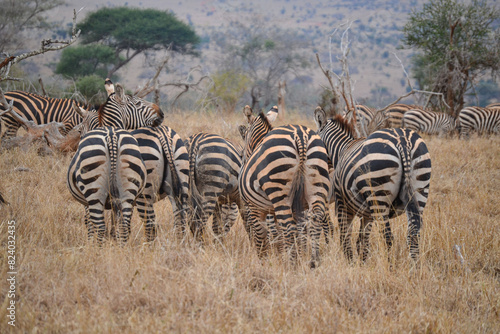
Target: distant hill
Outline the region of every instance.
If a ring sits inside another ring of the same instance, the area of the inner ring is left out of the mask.
[[[399,1],[395,0],[377,1],[345,0],[331,1],[323,0],[306,2],[298,0],[287,0],[271,1],[267,0],[237,1],[214,0],[200,1],[190,0],[168,1],[151,0],[118,2],[90,0],[85,2],[85,8],[81,11],[79,19],[82,20],[86,14],[105,6],[111,7],[124,5],[143,8],[154,8],[162,10],[172,10],[178,18],[193,26],[203,40],[208,40],[211,33],[228,31],[227,22],[237,19],[242,20],[248,19],[255,15],[262,15],[278,26],[289,29],[297,29],[311,42],[311,85],[317,87],[328,84],[314,60],[314,54],[318,53],[323,64],[329,68],[330,49],[334,60],[332,69],[336,71],[340,70],[340,66],[335,57],[339,50],[338,40],[340,33],[335,36],[337,42],[329,44],[330,36],[336,27],[348,20],[353,22],[349,34],[351,53],[349,60],[350,72],[355,83],[354,96],[359,100],[375,106],[382,105],[393,97],[403,95],[408,88],[406,79],[401,65],[404,64],[407,71],[411,72],[410,59],[412,50],[397,50],[402,36],[401,30],[405,23],[412,8],[420,8],[424,2],[420,0]],[[143,83],[152,70],[142,59],[117,72],[130,90]],[[68,23],[71,22],[73,9],[80,10],[82,1],[68,0],[66,5],[59,7],[50,13],[50,19],[60,23],[61,27],[67,28]],[[36,60],[37,66],[34,70],[39,70],[42,76],[50,76],[61,53],[56,52]],[[186,68],[197,65],[205,66],[207,71],[212,71],[210,58],[213,54],[208,45],[202,45],[201,59],[192,60],[193,64],[184,64]],[[403,62],[401,64],[394,55],[394,51]]]

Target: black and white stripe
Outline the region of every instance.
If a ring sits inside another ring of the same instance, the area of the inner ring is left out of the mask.
[[[456,121],[454,117],[445,113],[419,109],[410,109],[404,114],[402,122],[402,127],[416,131],[422,134],[435,135],[439,135],[441,136],[449,134],[456,130]]]
[[[418,257],[420,228],[422,224],[422,213],[427,201],[431,172],[431,162],[428,150],[422,138],[414,131],[407,129],[385,129],[374,132],[367,138],[355,139],[352,126],[341,116],[327,120],[325,112],[318,107],[315,112],[315,120],[318,127],[319,134],[325,143],[334,168],[333,183],[337,216],[339,221],[341,244],[348,259],[352,260],[353,256],[350,239],[353,217],[361,216],[360,235],[357,244],[358,254],[365,260],[368,254],[368,243],[372,220],[379,220],[384,222],[385,229],[384,233],[388,249],[392,244],[392,234],[390,230],[389,219],[406,211],[408,219],[408,244],[413,258]]]
[[[104,215],[104,209],[113,209],[114,219],[118,224],[118,237],[121,242],[127,242],[130,232],[130,222],[135,200],[144,188],[146,179],[146,168],[136,139],[126,131],[109,127],[105,127],[88,132],[79,143],[78,149],[70,163],[67,176],[67,184],[74,198],[85,206],[85,223],[87,227],[89,240],[95,233],[99,244],[104,239],[106,229]]]
[[[86,211],[85,221],[87,225],[90,237],[97,231],[97,241],[101,242],[105,233],[104,208],[112,208],[120,220],[118,235],[123,242],[127,240],[130,227],[130,217],[136,198],[145,186],[147,171],[138,142],[130,133],[119,128],[133,129],[144,126],[159,125],[163,120],[163,114],[158,106],[136,97],[125,95],[123,88],[119,84],[116,88],[108,79],[105,84],[109,95],[107,100],[98,110],[86,111],[75,105],[71,107],[82,116],[84,122],[79,125],[83,137],[70,165],[67,182],[71,192],[75,198],[85,205]],[[147,228],[148,239],[152,239],[155,234],[153,222]],[[185,199],[187,199],[187,191],[185,191]],[[185,182],[187,187],[187,176]]]
[[[187,222],[189,187],[188,180],[189,164],[187,151],[183,141],[175,131],[164,125],[157,127],[143,127],[130,132],[137,141],[141,154],[147,170],[147,180],[144,190],[137,199],[137,210],[144,224],[146,239],[149,242],[154,240],[157,234],[157,224],[153,204],[168,196],[174,212],[174,227],[178,237],[182,238],[185,233]]]
[[[478,135],[499,134],[500,132],[500,107],[496,107],[493,105],[488,108],[474,107],[467,107],[462,109],[459,114],[458,119],[460,131],[460,138],[468,138],[471,133],[478,133]]]
[[[419,109],[419,107],[415,105],[402,104],[400,103],[398,104],[394,104],[387,108],[384,112],[388,121],[387,128],[401,128],[402,126],[404,114],[409,110],[414,109]]]
[[[79,106],[88,109],[92,108],[72,99],[63,99],[46,97],[31,93],[19,91],[11,91],[4,94],[8,102],[13,101],[13,110],[24,118],[37,124],[47,124],[51,122],[58,122],[64,124],[63,134],[65,134],[81,122],[81,118],[79,114],[74,111],[72,106],[75,102]],[[16,119],[8,112],[0,117],[7,128],[1,138],[7,139],[15,136],[20,126]],[[0,106],[0,111],[4,109]]]
[[[193,233],[197,239],[201,238],[207,221],[210,216],[214,215],[212,226],[215,235],[219,236],[228,232],[237,219],[237,209],[240,203],[238,187],[238,177],[241,167],[241,149],[219,135],[204,133],[197,133],[189,137],[186,142],[189,158],[189,178],[193,212],[193,219],[191,227]]]
[[[247,215],[243,217],[257,249],[259,256],[264,256],[270,247],[267,236],[266,219],[267,214],[274,214],[279,234],[283,235],[282,247],[294,263],[297,256],[301,221],[305,222],[305,227],[311,238],[312,257],[311,266],[316,266],[319,262],[319,240],[321,232],[321,224],[325,214],[329,186],[328,159],[324,145],[318,135],[309,128],[299,125],[288,125],[272,129],[270,122],[277,117],[277,107],[272,108],[266,117],[262,112],[255,117],[248,105],[243,110],[250,128],[246,131],[243,164],[239,177],[240,194],[246,208]]]

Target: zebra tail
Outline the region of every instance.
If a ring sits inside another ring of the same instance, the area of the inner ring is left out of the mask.
[[[305,146],[296,136],[295,139],[297,146],[298,150],[299,162],[298,168],[292,182],[291,190],[290,194],[291,198],[292,210],[296,221],[303,216],[305,208],[304,206],[305,198],[305,161],[306,157]]]
[[[397,147],[400,154],[403,170],[402,181],[400,191],[403,194],[405,202],[410,206],[414,207],[414,206],[418,207],[418,204],[414,195],[413,183],[411,178],[413,170],[411,164],[411,159],[412,145],[411,138],[408,137],[406,132],[404,130]]]
[[[159,139],[163,149],[165,163],[167,164],[172,176],[172,190],[176,199],[180,198],[182,190],[182,186],[178,172],[175,167],[174,155],[172,151],[172,138],[169,134],[164,127],[158,127],[156,131],[160,131]],[[164,173],[163,179],[164,181],[166,176],[165,174],[166,170]]]
[[[196,172],[195,174],[196,166],[196,159],[198,152],[198,136],[194,136],[188,148],[189,160],[189,185],[191,202],[192,208],[194,212],[195,217],[199,219],[201,214],[200,210],[201,208],[202,199],[197,187],[196,186]]]
[[[113,212],[115,217],[119,217],[119,214],[122,210],[122,206],[120,193],[118,185],[117,165],[118,161],[118,138],[114,132],[112,132],[107,136],[108,144],[108,148],[110,160],[110,197],[110,201]]]

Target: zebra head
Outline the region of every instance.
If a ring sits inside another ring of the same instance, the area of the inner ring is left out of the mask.
[[[243,164],[247,159],[252,154],[255,149],[262,141],[265,135],[273,129],[271,123],[275,121],[277,117],[278,113],[278,108],[275,106],[268,111],[266,116],[262,111],[258,116],[253,115],[252,109],[248,105],[244,107],[243,113],[248,124],[248,126],[245,131],[243,128],[239,128],[240,134],[244,139],[243,158]]]
[[[80,132],[80,136],[83,137],[86,133],[99,127],[98,113],[96,109],[87,110],[81,107],[75,102],[73,102],[73,109],[77,114],[81,116],[82,120],[75,128],[76,130]]]
[[[100,126],[110,126],[125,129],[135,129],[141,127],[146,127],[150,126],[155,127],[160,125],[164,119],[164,114],[158,105],[155,104],[138,97],[125,94],[123,87],[118,84],[116,86],[107,78],[105,85],[106,90],[108,94],[108,100],[99,108],[98,113],[99,122]]]

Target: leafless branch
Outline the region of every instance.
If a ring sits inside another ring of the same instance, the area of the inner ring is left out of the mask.
[[[393,102],[389,104],[385,107],[381,109],[377,110],[377,112],[383,112],[403,99],[407,98],[408,97],[417,93],[421,94],[425,94],[430,96],[435,95],[440,96],[443,104],[448,108],[450,108],[446,102],[443,94],[434,92],[415,89],[413,87],[411,83],[409,75],[405,68],[404,64],[395,52],[393,52],[394,57],[397,59],[401,66],[406,78],[408,86],[412,89],[406,94],[401,96]]]
[[[76,22],[78,13],[84,8],[82,7],[78,12],[74,10],[73,22],[72,35],[70,39],[66,40],[56,40],[48,39],[42,40],[40,49],[21,54],[17,56],[12,56],[8,55],[0,64],[0,81],[9,80],[13,80],[9,75],[11,66],[25,59],[51,51],[54,51],[62,49],[72,44],[77,40],[79,36],[81,31],[76,29]]]

